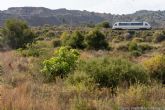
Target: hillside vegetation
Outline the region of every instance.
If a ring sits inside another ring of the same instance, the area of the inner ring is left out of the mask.
[[[77,26],[81,25],[85,26],[92,26],[101,22],[106,21],[110,22],[111,26],[116,22],[124,22],[129,21],[127,22],[134,21],[145,21],[150,23],[153,28],[164,28],[165,26],[165,11],[151,11],[143,10],[135,12],[135,13],[123,15],[116,15],[108,13],[103,13],[91,12],[84,10],[85,11],[74,10],[60,9],[52,10],[47,8],[41,7],[12,7],[8,9],[3,11],[0,11],[0,26],[2,26],[7,19],[12,18],[16,18],[23,19],[27,21],[28,21],[29,25],[34,26],[42,26],[46,24],[53,25],[68,25]]]
[[[3,110],[118,110],[130,107],[142,107],[150,109],[152,107],[156,107],[161,108],[165,107],[165,86],[164,88],[165,80],[165,30],[161,29],[162,30],[112,30],[108,27],[104,25],[105,22],[93,27],[78,26],[74,27],[62,26],[50,26],[48,25],[36,27],[29,27],[25,21],[16,19],[6,20],[5,25],[0,30],[0,100],[0,109]]]

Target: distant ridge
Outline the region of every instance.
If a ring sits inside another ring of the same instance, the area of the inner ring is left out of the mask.
[[[138,11],[132,14],[114,15],[106,13],[103,13],[89,12],[85,10],[84,11],[74,10],[68,10],[64,8],[60,9],[52,10],[47,8],[41,7],[12,7],[8,9],[3,11],[0,11],[0,25],[2,26],[5,20],[11,18],[18,18],[26,20],[31,26],[40,26],[45,24],[58,25],[66,24],[69,25],[76,25],[91,24],[95,24],[104,21],[108,21],[112,24],[117,21],[146,21],[150,23],[153,27],[158,28],[165,28],[165,11],[150,11],[144,10]]]

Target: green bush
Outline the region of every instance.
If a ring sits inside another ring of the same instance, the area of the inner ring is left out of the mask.
[[[106,21],[102,22],[98,24],[97,23],[97,27],[110,28],[110,23]]]
[[[57,47],[61,46],[61,40],[57,39],[53,39],[55,40],[52,40],[53,47]]]
[[[161,31],[156,31],[153,35],[153,40],[155,43],[162,42],[164,39],[165,41],[165,33]]]
[[[46,37],[53,38],[51,37],[55,37],[55,32],[53,31],[49,31],[46,33]]]
[[[165,83],[165,56],[163,55],[157,55],[145,61],[144,64],[145,67],[148,71],[150,75],[153,79],[156,79],[164,83]]]
[[[103,34],[98,30],[93,30],[89,32],[85,39],[86,44],[88,49],[93,49],[97,50],[102,49],[107,49],[108,48],[108,44],[105,38],[104,34]]]
[[[67,45],[70,38],[70,34],[67,32],[63,32],[61,36],[60,37],[62,45],[65,46]]]
[[[140,56],[143,52],[142,48],[140,48],[140,46],[135,42],[130,42],[128,45],[128,49],[131,53],[131,55],[136,56]]]
[[[114,89],[120,85],[122,85],[123,82],[127,82],[130,85],[136,83],[145,83],[147,82],[149,77],[148,76],[146,72],[143,67],[142,67],[127,60],[122,59],[118,58],[96,58],[98,59],[94,59],[87,61],[83,66],[83,63],[82,63],[80,68],[84,71],[85,71],[92,76],[97,84],[101,87],[110,87],[113,89]]]
[[[89,75],[84,72],[79,71],[75,71],[77,72],[74,72],[74,74],[69,75],[67,79],[69,83],[75,85],[79,83],[84,82],[87,86],[88,84],[89,83],[91,79]]]
[[[2,36],[5,43],[6,44],[12,48],[16,49],[19,48],[23,48],[25,47],[27,43],[29,43],[33,42],[34,38],[34,34],[33,33],[29,28],[25,21],[14,19],[9,19],[11,20],[7,20],[5,23],[5,25],[3,29],[2,30]]]
[[[81,71],[76,71],[72,74],[68,75],[68,77],[66,79],[66,83],[69,87],[69,88],[73,87],[72,88],[85,91],[86,89],[87,91],[90,90],[94,88],[94,82],[92,78],[91,79],[90,75],[85,72]]]
[[[35,57],[39,57],[40,53],[40,50],[35,48],[31,48],[31,47],[27,49],[21,49],[23,48],[18,49],[18,52],[24,57],[31,57],[29,56]]]
[[[56,51],[55,52],[55,56],[49,59],[44,61],[43,63],[43,67],[42,71],[47,79],[51,81],[52,80],[54,80],[56,76],[59,76],[63,78],[64,77],[71,71],[76,67],[76,65],[78,58],[79,54],[78,51],[77,51],[73,49],[71,49],[67,47],[62,47]]]
[[[154,47],[146,43],[142,43],[138,45],[141,50],[143,51],[152,50],[153,48]]]
[[[50,42],[42,41],[36,41],[36,42],[29,44],[26,45],[26,48],[19,48],[18,51],[22,56],[27,57],[36,57],[43,56],[47,56],[48,52],[46,52],[52,49],[50,48],[53,48],[51,43]]]
[[[135,51],[139,50],[138,45],[138,44],[134,42],[131,42],[128,44],[129,48],[128,46],[129,51],[134,51],[137,50]]]
[[[132,52],[131,50],[131,55],[137,57],[142,55],[142,52],[137,50],[133,50]]]
[[[85,47],[84,40],[84,36],[78,31],[76,31],[72,33],[68,41],[68,44],[67,45],[72,47],[73,48],[74,48],[77,49],[75,48],[79,49],[83,49]]]
[[[69,46],[75,49],[84,49],[85,47],[84,41],[84,37],[79,31],[75,31],[70,35],[67,33],[66,32],[62,34],[61,38],[63,46],[64,45],[65,46]]]
[[[138,44],[137,43],[132,41],[132,43],[131,41],[128,45],[128,49],[131,53],[131,55],[136,56],[141,56],[141,54],[148,50],[150,50],[154,48],[148,44],[144,43]]]

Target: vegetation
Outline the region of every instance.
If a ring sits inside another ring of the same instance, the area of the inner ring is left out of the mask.
[[[146,109],[151,109],[151,107],[158,107],[163,108],[165,105],[165,89],[164,84],[165,74],[165,51],[163,39],[155,41],[154,41],[157,32],[164,36],[164,30],[160,29],[160,30],[155,29],[151,30],[113,30],[102,27],[95,29],[97,27],[75,26],[70,27],[66,25],[62,26],[53,26],[47,25],[35,27],[28,27],[27,24],[19,20],[9,20],[9,27],[5,25],[0,32],[0,110],[80,110],[116,110],[133,107],[143,107]],[[33,35],[27,34],[29,35],[23,34],[26,30]],[[16,44],[9,44],[13,41],[21,42]],[[3,32],[12,32],[13,33],[5,33]]]
[[[156,31],[153,35],[153,41],[157,43],[162,41],[165,40],[165,33],[162,31]]]
[[[102,22],[96,25],[99,27],[108,28],[110,28],[110,23],[106,21],[105,21],[103,22]]]
[[[155,79],[158,79],[160,82],[165,83],[165,56],[163,55],[157,55],[153,57],[144,62],[144,64],[148,71],[151,77]]]
[[[126,60],[124,60],[119,58],[115,59],[117,58],[96,58],[98,59],[90,60],[85,63],[83,70],[84,70],[89,74],[90,74],[97,84],[99,84],[100,87],[109,87],[113,89],[113,90],[117,88],[118,86],[123,84],[124,81],[127,85],[128,86],[132,84],[139,83],[148,83],[146,82],[150,79],[149,78],[147,74],[143,68],[138,65],[135,64]]]
[[[46,60],[43,62],[44,68],[43,66],[42,72],[44,73],[48,80],[56,79],[54,78],[57,76],[63,77],[65,76],[72,70],[76,67],[76,63],[78,59],[79,54],[76,50],[67,48],[68,47],[61,47],[59,50],[55,51],[55,54],[56,56],[49,59],[50,60]]]
[[[84,36],[78,31],[74,31],[76,32],[72,32],[74,33],[70,35],[70,36],[64,33],[61,37],[63,41],[63,45],[72,46],[70,47],[77,49],[75,48],[79,49],[83,49],[85,47],[84,40]]]
[[[28,26],[25,21],[14,19],[10,19],[12,20],[7,20],[3,29],[2,30],[2,36],[5,43],[6,44],[10,47],[15,49],[25,47],[27,43],[31,43],[33,41],[34,37],[34,35]]]
[[[102,49],[107,49],[108,47],[108,43],[106,42],[105,35],[103,34],[98,30],[93,30],[89,32],[85,39],[86,44],[88,49],[93,49],[97,50]]]

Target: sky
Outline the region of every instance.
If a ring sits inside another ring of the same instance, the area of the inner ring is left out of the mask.
[[[133,13],[139,10],[165,10],[165,0],[0,0],[0,10],[5,10],[9,8],[10,7],[22,7],[26,6],[37,7],[44,7],[52,9],[56,9],[63,8],[75,10],[84,10],[98,12],[104,13],[121,14],[128,14]]]

